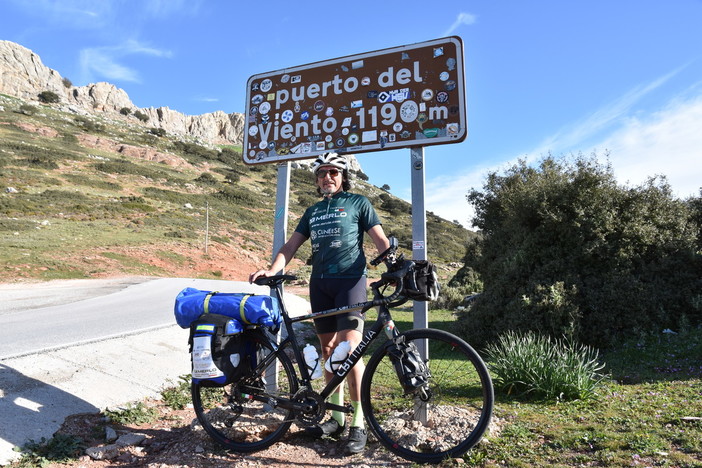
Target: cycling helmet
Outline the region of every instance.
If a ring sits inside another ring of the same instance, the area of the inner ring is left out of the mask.
[[[316,174],[319,168],[323,166],[332,166],[347,172],[347,161],[345,157],[333,152],[329,152],[321,154],[317,157],[312,166],[313,171]]]

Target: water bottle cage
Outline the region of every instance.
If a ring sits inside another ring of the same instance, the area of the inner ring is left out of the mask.
[[[431,376],[429,369],[421,358],[419,351],[414,343],[406,343],[403,335],[401,335],[388,345],[387,351],[390,359],[393,364],[399,380],[406,394],[412,393],[427,384]]]
[[[339,360],[334,360],[330,358],[330,366],[333,371],[336,371],[339,367],[339,366],[345,362],[346,358]]]

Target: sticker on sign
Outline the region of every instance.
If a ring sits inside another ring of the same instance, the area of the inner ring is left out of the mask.
[[[247,82],[246,105],[246,129],[244,133],[243,160],[249,164],[273,163],[288,160],[312,158],[324,152],[357,153],[439,144],[462,142],[467,136],[463,55],[463,45],[460,37],[452,36],[445,38],[329,60],[251,76]]]

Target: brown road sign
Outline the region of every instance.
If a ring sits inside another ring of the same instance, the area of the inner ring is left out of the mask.
[[[247,83],[246,108],[246,125],[243,149],[244,163],[255,164],[311,158],[325,152],[356,153],[460,142],[467,137],[464,76],[463,45],[459,36],[445,38],[324,61],[251,76]]]

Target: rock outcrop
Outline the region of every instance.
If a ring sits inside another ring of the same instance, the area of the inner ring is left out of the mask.
[[[227,113],[220,111],[193,116],[187,115],[165,107],[136,108],[125,91],[107,82],[94,83],[78,87],[74,86],[56,71],[45,66],[38,55],[26,48],[13,42],[0,40],[0,93],[16,97],[26,101],[38,101],[40,92],[49,91],[55,93],[59,98],[58,106],[66,111],[84,114],[103,114],[113,119],[119,119],[148,128],[161,128],[170,134],[189,136],[209,144],[230,144],[239,145],[243,144],[244,115],[240,113]],[[351,171],[362,171],[357,159],[352,155],[348,155]],[[293,162],[294,167],[310,167],[312,160]],[[134,115],[137,111],[149,118],[141,120]],[[121,111],[126,108],[130,111],[129,115],[123,115]],[[170,160],[168,164],[178,164]]]
[[[145,127],[161,128],[172,134],[190,136],[212,144],[241,144],[245,118],[239,113],[228,114],[221,111],[193,116],[186,115],[166,107],[152,108],[136,108],[125,91],[109,83],[103,82],[77,87],[73,85],[56,71],[45,66],[38,55],[21,45],[8,41],[0,40],[0,93],[10,95],[28,101],[37,101],[39,93],[49,91],[59,96],[60,104],[68,110],[107,114],[112,118],[120,118]],[[144,122],[133,115],[138,111],[149,118]],[[129,109],[132,114],[125,116],[120,112],[124,108]]]

